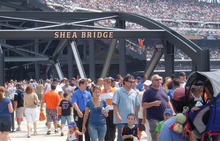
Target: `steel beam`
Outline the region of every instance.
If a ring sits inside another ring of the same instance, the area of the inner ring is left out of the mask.
[[[104,30],[62,30],[58,29],[60,30],[33,30],[35,31],[29,30],[0,30],[0,38],[3,39],[17,39],[17,40],[21,39],[25,40],[32,39],[56,39],[55,36],[55,32],[59,33],[63,32],[67,33],[71,32],[70,33],[76,32],[77,38],[82,39],[91,39],[90,37],[81,38],[81,33],[84,32],[101,32],[103,35],[103,33],[108,31]],[[158,39],[164,38],[164,30],[112,30],[108,32],[112,32],[113,36],[113,39],[130,38],[160,38]],[[103,37],[103,36],[99,38],[96,35],[96,37],[92,39],[106,39],[108,38]],[[66,37],[61,39],[71,39]]]
[[[114,52],[117,42],[117,39],[112,39],[111,42],[108,53],[106,58],[105,63],[102,70],[101,78],[103,78],[107,76],[111,63],[111,62]]]
[[[122,74],[120,75],[125,76],[127,72],[126,69],[127,71],[126,56],[126,52],[125,39],[120,39],[119,42],[119,74]],[[118,19],[118,27],[124,29],[125,29],[125,21],[120,19]]]
[[[55,63],[54,61],[54,65],[58,75],[59,79],[62,80],[63,79],[63,75],[61,67],[59,62],[58,59]]]
[[[1,5],[12,8],[19,10],[28,11],[32,11],[34,10],[26,7],[25,7],[14,4],[8,2],[0,1],[0,5]]]
[[[73,76],[73,70],[74,72],[73,67],[73,54],[72,49],[70,44],[69,42],[67,46],[68,52],[68,60],[67,58],[68,62],[68,77],[70,80]]]
[[[96,76],[95,75],[95,43],[93,39],[90,39],[89,42],[89,77],[94,80],[95,80]]]
[[[99,12],[101,13],[93,12],[56,12],[56,15],[55,17],[54,14],[55,12],[48,12],[30,11],[26,12],[20,11],[12,12],[2,11],[1,14],[1,16],[10,17],[14,17],[15,14],[16,16],[17,17],[25,19],[29,19],[26,21],[30,21],[30,19],[34,20],[39,19],[44,19],[48,21],[56,21],[56,23],[58,23],[57,21],[62,22],[66,22],[70,21],[72,22],[74,21],[85,20],[99,18],[108,17],[118,15],[118,12]],[[9,18],[12,19],[14,18]]]
[[[80,57],[76,44],[73,40],[70,44],[71,44],[71,46],[73,53],[77,66],[79,73],[81,78],[87,78],[85,73],[83,65],[81,60]]]
[[[60,42],[56,48],[56,49],[53,54],[53,60],[57,60],[60,55],[61,54],[63,50],[66,46],[68,44],[68,40],[66,39],[64,40],[60,40]]]
[[[36,22],[43,23],[57,24],[61,24],[58,22],[54,22],[50,21],[40,20],[31,19],[23,18],[13,17],[14,15],[12,17],[4,16],[0,16],[0,18],[9,19],[17,20],[22,21]],[[33,17],[35,17],[34,15]],[[2,12],[1,13],[2,15]],[[53,13],[54,13],[54,12],[53,11]],[[58,13],[58,12],[57,11],[57,13]],[[16,14],[15,13],[15,15],[16,15]]]
[[[45,54],[46,51],[50,45],[52,41],[51,39],[47,44],[42,53],[43,54]]]
[[[4,86],[5,80],[5,67],[4,54],[2,50],[1,43],[0,46],[0,69],[1,67],[0,72],[0,86]]]
[[[170,75],[174,74],[174,44],[173,46],[170,42],[166,41],[165,42],[165,55],[164,53],[165,57],[165,76],[172,76]]]
[[[49,61],[49,57],[5,57],[5,62],[24,62],[39,61]]]
[[[39,80],[40,76],[40,66],[39,62],[35,62],[35,79],[38,80]],[[39,53],[39,44],[37,44],[36,42],[38,42],[37,38],[36,40],[35,38],[35,42],[36,44],[35,44],[34,48],[35,52]],[[34,56],[37,57],[37,55]]]
[[[198,55],[198,60],[200,61],[195,63],[197,63],[197,67],[199,68],[196,68],[200,71],[210,71],[210,53],[208,49],[203,49],[205,50],[201,50]]]
[[[163,54],[163,52],[155,52],[152,57],[150,61],[148,66],[147,67],[144,72],[144,74],[148,76],[148,78],[150,78],[152,74],[156,67],[156,66],[158,63]]]
[[[6,44],[2,44],[2,46],[7,48],[10,49],[16,49],[21,51],[30,53],[36,55],[44,57],[47,57],[45,55],[38,53],[37,53],[33,51],[28,50],[26,49],[18,48],[14,46]]]

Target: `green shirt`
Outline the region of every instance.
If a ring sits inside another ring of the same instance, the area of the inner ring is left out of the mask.
[[[157,126],[155,131],[159,133],[160,133],[161,128],[163,123],[164,123],[164,121],[160,121],[162,122],[159,122]]]

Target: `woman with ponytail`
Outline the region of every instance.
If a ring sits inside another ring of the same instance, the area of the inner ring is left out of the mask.
[[[2,86],[0,86],[0,139],[1,141],[3,137],[4,139],[4,141],[8,141],[9,136],[9,132],[11,128],[11,114],[13,111],[12,104],[9,98],[8,98],[4,96],[5,94],[5,88]]]

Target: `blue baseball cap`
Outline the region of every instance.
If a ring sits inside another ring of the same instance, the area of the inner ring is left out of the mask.
[[[167,108],[166,110],[165,108],[164,114],[169,113],[167,114],[173,115],[173,113],[171,109]]]
[[[136,79],[141,80],[141,77],[137,77]]]
[[[58,81],[56,82],[60,82],[61,81],[57,78],[55,78],[54,77],[53,82]]]
[[[77,126],[76,123],[77,122],[72,121],[68,123],[68,127],[73,127]]]

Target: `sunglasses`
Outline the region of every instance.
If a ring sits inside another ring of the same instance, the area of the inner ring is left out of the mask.
[[[161,81],[163,79],[156,79],[153,81]]]
[[[134,81],[133,81],[129,81],[127,82],[134,83]]]

